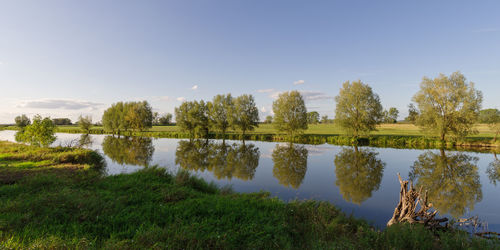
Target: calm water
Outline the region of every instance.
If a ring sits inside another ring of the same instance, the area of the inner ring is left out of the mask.
[[[264,190],[286,201],[294,199],[311,199],[328,201],[340,207],[344,212],[367,219],[377,226],[383,227],[390,218],[397,202],[400,187],[397,178],[397,172],[404,178],[412,178],[417,185],[422,185],[429,190],[430,199],[440,212],[456,218],[477,216],[488,223],[489,230],[500,232],[500,157],[493,154],[434,150],[414,150],[364,147],[352,147],[328,145],[308,145],[266,142],[254,142],[226,141],[224,145],[220,140],[199,141],[189,142],[188,140],[139,138],[119,138],[103,135],[82,136],[75,134],[57,134],[58,138],[54,145],[66,145],[84,143],[89,148],[97,150],[105,155],[108,174],[130,173],[151,165],[161,165],[175,172],[178,168],[186,169],[207,180],[212,181],[221,186],[231,185],[236,192],[254,192]],[[14,131],[0,131],[0,140],[14,141]]]

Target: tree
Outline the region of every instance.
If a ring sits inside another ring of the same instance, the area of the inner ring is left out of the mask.
[[[369,85],[365,84],[358,80],[351,83],[349,81],[345,82],[340,90],[339,95],[335,97],[336,104],[335,117],[335,121],[339,124],[342,129],[356,138],[357,138],[362,134],[367,134],[371,131],[376,130],[376,125],[381,123],[382,115],[382,106],[380,103],[379,96],[373,92],[371,87]]]
[[[152,117],[153,123],[152,121],[153,125],[153,126],[157,126],[160,125],[160,120],[159,122],[160,117],[158,112],[153,112]]]
[[[245,136],[246,131],[251,131],[258,127],[259,117],[259,113],[252,95],[245,95],[238,96],[234,102],[234,111],[231,117],[231,122],[232,126],[238,129],[242,132],[243,140]]]
[[[358,149],[358,147],[353,148],[343,148],[341,152],[335,156],[334,163],[335,164],[336,184],[339,188],[340,192],[345,200],[358,204],[360,204],[368,198],[372,196],[372,192],[378,190],[383,175],[383,171],[386,164],[376,157],[379,154],[369,149]]]
[[[273,117],[271,115],[267,115],[269,116],[266,116],[264,123],[269,124],[271,124],[273,120]]]
[[[53,143],[56,139],[55,132],[56,127],[51,119],[47,117],[42,119],[41,115],[36,115],[33,119],[32,124],[27,126],[22,130],[16,133],[16,140],[18,141],[25,142],[31,145],[47,147]]]
[[[494,142],[496,142],[498,135],[500,132],[500,111],[497,109],[484,109],[486,110],[481,110],[479,114],[479,122],[487,124],[494,133],[495,133]]]
[[[152,127],[153,121],[153,115],[151,107],[147,101],[140,102],[119,102],[114,104],[103,113],[102,122],[105,130],[110,131],[114,134],[120,135],[121,131],[126,131],[130,129],[139,131],[147,129]]]
[[[175,108],[176,123],[180,127],[182,131],[187,131],[190,133],[190,137],[193,138],[199,136],[207,136],[209,123],[208,122],[208,110],[207,106],[203,100],[199,102],[197,101],[186,101],[182,103],[179,107]]]
[[[477,164],[479,158],[462,153],[449,153],[448,156],[442,148],[439,153],[428,151],[420,155],[411,168],[409,176],[412,181],[416,182],[416,186],[428,191],[428,197],[436,209],[441,213],[450,214],[455,218],[459,218],[468,211],[473,211],[475,203],[482,201],[482,189]]]
[[[234,103],[231,94],[225,95],[216,95],[211,102],[208,103],[208,114],[210,125],[211,127],[222,134],[222,138],[225,138],[226,130],[230,127],[231,123],[231,118],[234,108]]]
[[[29,118],[24,114],[21,115],[16,117],[15,116],[15,120],[16,126],[17,126],[22,129],[27,126],[31,124],[31,122]]]
[[[471,82],[467,83],[464,75],[459,72],[455,72],[448,77],[442,73],[436,78],[432,79],[424,77],[420,85],[420,89],[412,99],[417,104],[420,115],[417,117],[416,124],[426,130],[438,135],[442,142],[446,141],[448,135],[451,134],[456,138],[464,137],[477,132],[473,127],[477,120],[482,101],[482,93],[474,88],[474,83]]]
[[[171,124],[172,122],[172,114],[168,113],[164,115],[159,118],[159,125],[166,126]]]
[[[89,134],[90,131],[92,126],[92,117],[90,116],[84,116],[80,115],[78,120],[78,124],[81,129],[87,134]]]
[[[417,118],[419,114],[419,113],[417,109],[413,103],[410,103],[408,106],[408,115],[405,119],[405,121],[412,122],[410,123],[415,123]]]
[[[383,121],[386,123],[396,123],[397,121],[398,115],[399,117],[399,112],[395,107],[391,107],[388,111],[386,110],[383,111]]]
[[[52,119],[54,124],[59,126],[60,125],[72,125],[72,123],[70,119],[68,118],[55,118],[53,119]]]
[[[272,159],[274,163],[273,172],[273,176],[279,180],[279,183],[285,186],[290,186],[295,189],[299,188],[305,176],[307,169],[307,164],[308,150],[304,146],[300,145],[295,145],[291,143],[287,145],[283,145],[277,144],[272,154]]]
[[[307,119],[309,124],[315,124],[319,123],[320,116],[318,112],[314,111],[310,112],[308,112],[307,115]]]
[[[329,121],[328,117],[329,116],[325,115],[321,117],[321,123],[324,124],[328,123]]]
[[[302,95],[297,91],[292,91],[290,92],[285,92],[279,95],[278,99],[273,102],[274,121],[273,122],[274,126],[278,131],[282,131],[287,133],[290,138],[293,138],[294,134],[301,133],[308,128],[307,120],[307,110]]]

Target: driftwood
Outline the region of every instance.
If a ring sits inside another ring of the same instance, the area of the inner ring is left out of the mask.
[[[428,203],[426,190],[422,195],[422,187],[417,191],[413,186],[412,182],[408,183],[408,181],[403,181],[399,173],[398,172],[398,177],[401,187],[400,191],[399,202],[392,217],[387,224],[387,227],[397,223],[402,223],[406,222],[412,224],[423,224],[426,228],[438,229],[447,227],[447,225],[444,226],[440,223],[448,222],[448,218],[441,218],[439,219],[435,218],[438,212],[437,210],[431,211],[432,203]]]

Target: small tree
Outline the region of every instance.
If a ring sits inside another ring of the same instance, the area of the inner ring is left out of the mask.
[[[159,125],[166,126],[171,124],[172,122],[172,114],[168,113],[164,115],[159,118]]]
[[[190,133],[190,137],[193,138],[197,136],[204,136],[208,135],[208,110],[207,106],[204,101],[184,101],[179,107],[175,108],[176,123],[180,127],[182,131],[187,131]]]
[[[264,123],[269,124],[271,124],[273,120],[273,117],[271,115],[267,115],[269,116],[266,116]]]
[[[27,126],[31,124],[31,122],[29,118],[24,114],[21,115],[16,117],[15,120],[16,126],[17,126],[22,129]]]
[[[78,124],[81,129],[87,134],[89,134],[92,126],[92,117],[90,116],[85,116],[80,115],[78,120]]]
[[[424,77],[420,85],[420,89],[413,98],[413,101],[417,103],[420,115],[417,117],[416,124],[426,130],[438,135],[442,142],[446,141],[448,135],[452,134],[455,138],[464,137],[470,134],[477,133],[473,126],[477,121],[482,101],[482,93],[474,88],[474,83],[471,82],[467,83],[464,75],[459,72],[455,72],[448,77],[442,73],[436,78],[432,79]]]
[[[291,139],[296,134],[304,133],[302,132],[308,128],[307,120],[308,122],[307,110],[302,95],[297,91],[293,91],[289,92],[285,92],[279,95],[278,99],[273,102],[274,121],[273,122],[274,126],[278,131],[282,131],[287,133]]]
[[[335,119],[338,124],[349,134],[357,138],[362,134],[367,133],[376,129],[376,125],[380,123],[382,118],[382,107],[380,103],[379,96],[373,92],[370,86],[359,81],[352,82],[346,81],[340,90],[339,95],[335,97],[336,104]]]
[[[238,96],[234,102],[234,111],[231,117],[231,122],[232,126],[238,129],[242,132],[243,139],[244,139],[246,131],[251,131],[258,127],[259,117],[259,113],[252,95],[245,95]]]
[[[484,109],[486,110],[481,110],[479,116],[479,121],[482,123],[488,124],[488,125],[495,135],[494,140],[495,143],[500,132],[500,111],[497,109]]]
[[[56,127],[51,119],[47,117],[42,119],[41,115],[36,115],[33,119],[33,121],[31,125],[26,126],[24,130],[19,131],[16,135],[16,140],[28,143],[28,144],[36,146],[41,146],[46,147],[53,143],[56,139],[55,134],[54,136]]]
[[[321,123],[324,124],[328,123],[329,121],[328,117],[329,116],[325,115],[321,117]]]
[[[307,115],[308,123],[311,124],[315,124],[319,123],[320,116],[318,112],[316,111],[311,111],[313,112],[308,112]]]
[[[386,109],[383,113],[383,118],[385,123],[396,123],[397,121],[398,115],[399,117],[399,112],[396,108],[392,107],[387,111]]]
[[[417,109],[413,103],[412,103],[408,105],[408,116],[404,119],[407,121],[413,123],[415,123],[417,118],[419,114],[419,113]]]
[[[208,109],[209,121],[212,128],[221,133],[223,138],[225,138],[226,131],[230,127],[231,117],[234,110],[234,105],[233,100],[231,94],[225,95],[216,95],[211,102],[207,103]]]

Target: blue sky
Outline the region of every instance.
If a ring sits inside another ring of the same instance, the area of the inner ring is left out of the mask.
[[[0,1],[0,123],[11,123],[16,115],[21,114],[76,118],[80,114],[91,114],[97,122],[106,106],[118,101],[148,100],[156,111],[162,113],[171,112],[184,100],[202,99],[209,100],[218,93],[253,94],[260,109],[262,118],[270,112],[274,98],[279,91],[300,90],[305,95],[307,108],[333,117],[335,106],[333,99],[344,81],[359,79],[369,84],[380,97],[384,108],[396,106],[404,117],[407,113],[407,107],[423,76],[434,77],[441,73],[449,74],[459,70],[484,93],[483,108],[500,108],[500,1],[221,1],[113,1],[109,0],[83,1]]]

